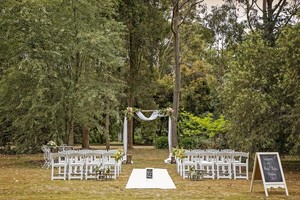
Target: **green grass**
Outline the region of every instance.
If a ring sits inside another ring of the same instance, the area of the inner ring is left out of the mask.
[[[240,199],[244,200],[251,199],[265,199],[265,196],[262,183],[254,183],[253,193],[249,191],[251,181],[241,180],[214,180],[206,179],[202,181],[193,181],[181,178],[177,173],[175,169],[176,165],[166,164],[162,161],[168,156],[167,150],[159,150],[151,148],[142,148],[130,151],[133,156],[134,164],[127,164],[123,165],[121,175],[115,180],[105,181],[87,180],[79,181],[81,180],[62,181],[60,180],[50,181],[50,169],[42,169],[43,159],[42,154],[14,156],[8,155],[0,155],[0,199],[6,199],[10,200],[19,199],[50,199],[54,200],[63,199],[120,199],[124,200],[131,199],[229,199]],[[145,167],[163,168],[167,169],[176,186],[176,190],[146,189],[125,189],[126,184],[133,168],[147,168]],[[283,189],[272,189],[269,193],[269,199],[300,199],[300,185],[299,158],[295,160],[289,161],[282,161],[286,180],[290,196],[286,197]],[[285,166],[289,166],[288,170],[285,171]]]

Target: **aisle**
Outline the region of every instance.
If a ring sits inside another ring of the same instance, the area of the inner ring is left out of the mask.
[[[140,188],[149,188],[168,189],[176,189],[176,187],[168,173],[169,172],[165,169],[158,169],[154,168],[153,171],[153,179],[147,179],[146,176],[146,169],[133,169],[126,186],[125,188],[127,189]]]

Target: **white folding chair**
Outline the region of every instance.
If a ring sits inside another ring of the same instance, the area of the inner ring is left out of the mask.
[[[66,180],[67,172],[67,166],[68,168],[67,161],[67,155],[64,153],[53,153],[50,155],[51,161],[51,180]]]
[[[182,176],[184,180],[187,177],[188,171],[189,173],[192,166],[195,170],[197,166],[196,159],[196,155],[198,155],[194,152],[189,151],[185,152],[186,159],[185,157],[182,161]]]
[[[107,151],[103,153],[102,161],[104,169],[107,170],[107,168],[109,168],[110,174],[114,179],[116,179],[118,174],[120,173],[120,164],[115,160],[114,155],[116,151]]]
[[[96,168],[101,166],[102,164],[102,154],[96,151],[90,151],[85,154],[85,178],[86,180],[90,178],[95,178],[96,174],[95,168],[96,170]]]
[[[233,169],[234,179],[247,179],[248,181],[248,167],[249,153],[243,152],[236,152],[234,153],[233,154],[233,160],[232,165]]]
[[[177,157],[175,157],[176,163],[176,165],[177,173],[179,173],[181,177],[182,173],[182,159],[181,159]]]
[[[51,154],[51,150],[48,146],[44,145],[41,147],[41,148],[43,152],[44,162],[43,166],[41,167],[45,168],[44,167],[48,169],[51,165],[51,156],[50,158]]]
[[[217,179],[223,178],[227,178],[231,179],[232,177],[232,172],[231,168],[232,162],[232,154],[227,152],[218,152],[216,155],[217,160],[216,158],[217,175]]]
[[[215,179],[215,162],[216,158],[215,157],[215,153],[211,152],[198,152],[197,155],[198,159],[197,161],[197,165],[199,165],[200,170],[203,170],[203,178],[210,178]]]
[[[68,178],[69,180],[74,179],[78,179],[83,180],[84,170],[84,153],[82,152],[72,152],[68,154],[68,167],[69,165],[68,172]]]

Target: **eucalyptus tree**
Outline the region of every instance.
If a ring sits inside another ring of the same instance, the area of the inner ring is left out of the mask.
[[[221,7],[214,7],[211,14],[206,15],[204,24],[214,32],[222,41],[215,47],[218,49],[217,54],[210,59],[210,63],[217,69],[216,72],[218,83],[218,91],[220,95],[221,103],[220,109],[231,122],[230,126],[230,130],[227,136],[232,147],[248,151],[267,150],[277,150],[285,153],[290,151],[287,146],[289,138],[296,138],[290,136],[289,128],[290,124],[285,118],[291,105],[288,98],[283,98],[284,90],[281,84],[285,77],[283,60],[287,60],[278,55],[284,55],[278,50],[283,45],[276,42],[278,37],[282,37],[281,32],[285,26],[289,26],[295,24],[297,20],[296,12],[299,8],[299,1],[288,1],[282,0],[278,1],[268,0],[258,1],[254,0],[244,1],[227,0]],[[245,18],[239,18],[242,14]]]
[[[122,65],[122,36],[123,26],[115,20],[115,2],[110,0],[100,1],[77,1],[73,0],[53,1],[44,0],[44,1],[30,0],[26,1],[5,1],[1,6],[1,35],[3,39],[0,45],[9,48],[6,52],[1,51],[1,67],[4,71],[0,81],[1,87],[1,124],[5,124],[5,128],[9,128],[14,143],[24,150],[31,150],[51,139],[61,143],[74,144],[74,131],[75,126],[87,133],[90,128],[101,129],[99,122],[105,112],[105,100],[109,100],[113,104],[118,104],[117,95],[122,92],[123,84],[116,76],[116,69]],[[85,147],[88,147],[88,141],[84,141]]]
[[[156,79],[158,78],[159,56],[161,47],[163,44],[163,40],[168,32],[167,20],[164,16],[166,7],[164,1],[156,0],[147,1],[141,0],[122,0],[119,9],[120,20],[127,26],[126,39],[126,49],[128,53],[125,65],[125,79],[127,83],[127,89],[126,94],[127,106],[132,107],[139,107],[143,109],[156,109],[157,105],[154,101],[153,96],[156,90]],[[128,120],[128,148],[132,148],[133,144],[133,120]]]
[[[250,31],[260,30],[265,42],[270,46],[274,46],[282,28],[289,24],[294,23],[298,11],[300,7],[300,0],[264,0],[260,1],[256,0],[226,0],[226,2],[229,2],[232,7],[239,10],[239,12],[245,14],[245,19],[246,17],[245,23]]]
[[[210,45],[209,49],[206,53],[206,60],[213,66],[214,66],[213,70],[215,75],[217,79],[217,84],[220,85],[222,84],[222,78],[227,69],[228,61],[232,57],[228,57],[228,50],[234,51],[237,45],[242,42],[246,32],[245,29],[246,28],[239,15],[235,7],[228,3],[225,3],[220,6],[212,6],[209,12],[205,12],[201,21],[204,27],[205,27],[212,32],[210,33],[214,38],[214,42]]]
[[[178,142],[177,129],[177,124],[179,109],[180,96],[181,78],[180,57],[181,59],[180,42],[180,26],[189,18],[191,11],[195,10],[196,5],[197,5],[203,2],[203,0],[202,1],[192,0],[171,0],[171,7],[172,11],[171,20],[172,18],[171,25],[171,29],[173,34],[174,68],[175,79],[174,83],[173,96],[173,115],[174,117],[172,121],[172,146],[177,146]]]

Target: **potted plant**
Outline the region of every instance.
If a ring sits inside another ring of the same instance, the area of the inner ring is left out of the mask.
[[[115,161],[118,162],[123,159],[123,158],[125,154],[124,155],[124,150],[121,148],[119,148],[114,155]]]

